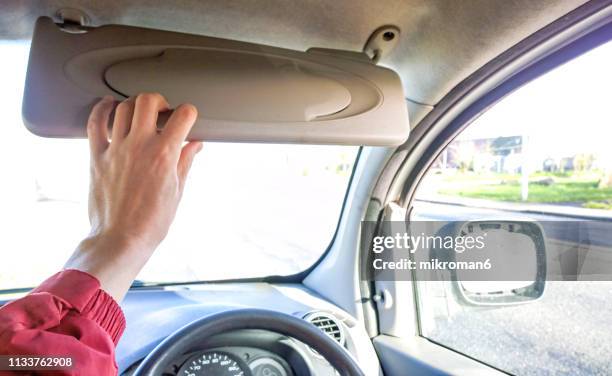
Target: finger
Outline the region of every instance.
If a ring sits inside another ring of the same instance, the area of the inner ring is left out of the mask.
[[[188,143],[182,148],[178,164],[178,168],[179,186],[182,193],[182,191],[190,169],[196,154],[202,150],[203,146],[202,142],[197,141],[193,141]]]
[[[161,134],[165,141],[169,143],[172,146],[178,149],[183,143],[185,141],[197,118],[198,114],[196,107],[190,104],[182,104],[175,109],[165,125]]]
[[[87,126],[87,134],[92,155],[98,155],[107,149],[109,143],[108,138],[108,126],[110,115],[113,109],[114,101],[112,96],[106,96],[96,104],[93,108],[88,119]]]
[[[156,134],[157,130],[157,125],[156,125],[159,112],[168,111],[169,105],[165,98],[160,93],[143,93],[136,96],[134,114],[132,121],[132,126],[130,133],[136,136],[151,135]]]
[[[131,126],[134,109],[134,99],[135,98],[131,97],[118,104],[115,110],[115,114],[112,131],[112,142],[124,140],[128,135]]]

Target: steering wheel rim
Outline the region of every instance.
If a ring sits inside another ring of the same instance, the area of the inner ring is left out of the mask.
[[[251,329],[259,329],[271,331],[297,339],[315,350],[329,362],[342,376],[364,376],[363,372],[350,354],[335,341],[312,324],[293,316],[278,312],[260,309],[239,309],[212,314],[196,320],[176,331],[165,339],[144,359],[135,372],[133,376],[159,376],[174,359],[183,354],[193,345],[202,339],[236,330]]]

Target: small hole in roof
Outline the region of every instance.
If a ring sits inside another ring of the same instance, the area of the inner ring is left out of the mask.
[[[387,41],[391,41],[395,37],[395,33],[391,31],[386,31],[388,32],[383,33],[383,40]]]

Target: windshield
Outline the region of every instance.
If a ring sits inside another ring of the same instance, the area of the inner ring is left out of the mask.
[[[358,147],[207,143],[194,162],[177,215],[168,235],[137,278],[145,282],[177,282],[247,278],[298,273],[312,265],[325,251],[334,234],[354,163],[358,153]],[[61,268],[78,243],[89,233],[87,205],[89,162],[87,140],[44,139],[30,134],[23,125],[20,112],[29,46],[23,42],[0,42],[0,80],[2,84],[0,95],[4,120],[0,149],[0,167],[3,178],[0,187],[0,225],[2,229],[2,261],[0,265],[0,290],[34,286]]]

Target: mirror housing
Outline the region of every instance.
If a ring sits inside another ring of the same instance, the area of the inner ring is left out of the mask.
[[[455,271],[451,280],[453,293],[459,302],[469,305],[486,306],[499,306],[528,303],[538,299],[543,295],[546,282],[546,243],[543,228],[537,223],[532,221],[514,220],[480,220],[463,222],[457,225],[454,231],[455,236],[463,237],[468,235],[473,237],[482,236],[486,238],[482,251],[490,259],[490,263],[499,266],[488,271],[479,271],[479,277],[476,281],[464,271]],[[468,253],[453,252],[451,257],[460,262]],[[500,274],[500,268],[510,268],[505,270]]]

